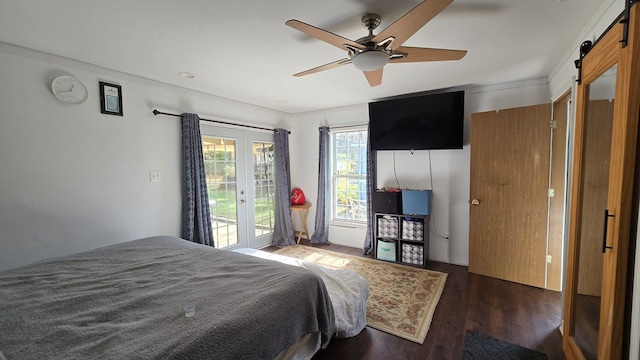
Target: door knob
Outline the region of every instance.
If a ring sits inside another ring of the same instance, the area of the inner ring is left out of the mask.
[[[480,203],[478,199],[472,199],[471,204],[474,205],[479,205]]]

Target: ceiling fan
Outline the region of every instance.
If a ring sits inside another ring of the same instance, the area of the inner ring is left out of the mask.
[[[383,67],[388,63],[422,62],[452,60],[458,60],[466,56],[467,50],[457,50],[411,47],[401,46],[404,42],[449,5],[454,0],[425,0],[375,36],[373,32],[380,23],[381,17],[376,14],[365,14],[361,20],[362,25],[368,29],[369,35],[354,41],[294,19],[288,20],[285,24],[299,31],[347,51],[348,57],[295,74],[292,76],[300,77],[352,63],[357,69],[362,70],[371,87],[380,85],[382,81]]]

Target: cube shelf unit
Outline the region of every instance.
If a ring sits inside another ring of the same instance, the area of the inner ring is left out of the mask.
[[[424,268],[426,267],[429,256],[429,244],[428,240],[429,226],[429,215],[408,215],[375,213],[375,231],[376,233],[374,254],[376,259]]]

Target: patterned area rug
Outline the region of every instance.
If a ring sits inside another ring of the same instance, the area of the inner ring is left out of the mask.
[[[276,251],[278,254],[313,262],[329,268],[354,270],[369,282],[370,290],[370,296],[367,303],[367,324],[371,327],[420,344],[424,343],[435,309],[443,290],[448,274],[354,256],[334,252],[307,246],[297,245],[292,245]]]
[[[546,354],[529,349],[494,338],[490,336],[471,331],[467,331],[465,338],[462,360],[547,360]]]

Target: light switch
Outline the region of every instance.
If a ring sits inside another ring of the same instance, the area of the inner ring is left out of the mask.
[[[161,182],[161,174],[159,170],[151,170],[150,173],[150,182]]]

